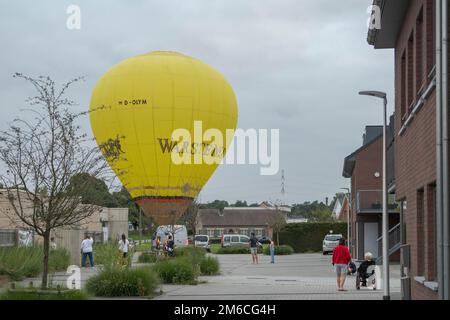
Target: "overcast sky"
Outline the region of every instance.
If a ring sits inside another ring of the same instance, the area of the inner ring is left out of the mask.
[[[8,122],[18,115],[26,97],[33,91],[21,81],[11,77],[14,72],[22,72],[32,76],[48,75],[61,82],[76,76],[86,76],[86,82],[76,85],[70,93],[71,98],[79,102],[81,108],[87,108],[94,84],[99,77],[113,65],[129,57],[155,50],[177,51],[198,58],[220,71],[229,81],[237,95],[239,112],[238,126],[244,129],[251,128],[280,129],[280,173],[275,176],[261,176],[258,165],[221,165],[201,193],[201,202],[219,199],[234,201],[239,199],[251,202],[282,199],[286,204],[330,198],[341,188],[349,186],[349,181],[342,177],[343,158],[361,145],[364,125],[382,124],[382,110],[380,101],[356,95],[359,90],[374,89],[388,92],[391,112],[393,108],[393,50],[375,50],[366,43],[368,15],[366,11],[372,0],[230,0],[62,1],[12,1],[0,0],[0,109],[0,129],[5,129]],[[71,4],[79,5],[81,12],[81,30],[68,30],[66,9]],[[285,198],[281,197],[281,169],[285,170]],[[91,135],[88,120],[82,126]]]

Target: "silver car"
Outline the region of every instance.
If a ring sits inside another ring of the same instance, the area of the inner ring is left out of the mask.
[[[203,248],[207,251],[210,252],[210,248],[209,237],[208,235],[195,235],[194,238],[194,246],[197,247]]]
[[[332,253],[334,249],[339,243],[340,239],[343,237],[342,234],[327,234],[324,239],[323,242],[323,255],[327,255],[328,253]]]

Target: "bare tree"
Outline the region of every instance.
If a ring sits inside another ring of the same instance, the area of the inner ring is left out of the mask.
[[[277,240],[276,242],[278,247],[280,245],[279,238],[279,233],[283,228],[286,224],[286,218],[285,214],[281,211],[278,204],[275,204],[275,210],[276,210],[275,214],[271,220],[269,224],[272,229],[274,233],[276,233]]]
[[[198,200],[196,197],[189,206],[185,213],[183,218],[185,222],[185,223],[192,231],[194,235],[196,234],[197,230],[196,230],[198,219],[198,215],[199,205]]]
[[[57,228],[77,226],[99,208],[95,205],[83,204],[80,195],[88,186],[88,180],[72,183],[73,177],[85,173],[97,178],[106,178],[111,172],[99,150],[81,130],[77,124],[78,118],[89,112],[76,113],[68,109],[76,104],[65,97],[67,89],[82,78],[76,78],[58,87],[50,77],[42,77],[34,78],[17,73],[13,77],[21,78],[32,84],[37,92],[35,96],[28,98],[29,108],[25,110],[34,114],[33,120],[15,119],[6,131],[0,132],[0,160],[5,166],[4,172],[0,172],[0,180],[6,190],[13,214],[23,224],[43,238],[43,249],[44,253],[42,283],[42,288],[47,289],[50,233]],[[120,141],[109,141],[100,147],[109,159],[119,158],[120,154]]]

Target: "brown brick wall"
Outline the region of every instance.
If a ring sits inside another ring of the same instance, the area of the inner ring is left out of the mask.
[[[398,200],[407,199],[407,207],[405,213],[407,241],[411,246],[411,261],[412,299],[437,299],[437,294],[414,281],[414,276],[424,276],[430,280],[434,280],[434,263],[435,255],[433,198],[429,188],[436,179],[436,128],[435,93],[434,91],[402,136],[396,135],[395,159],[396,173],[396,194]],[[411,45],[409,41],[412,33],[416,32],[417,18],[423,7],[424,13],[424,47],[429,49],[422,51],[426,54],[414,52],[415,57],[421,56],[420,63],[427,67],[427,71],[431,70],[432,58],[429,53],[430,43],[432,35],[432,0],[412,0],[397,42],[395,53],[395,90],[396,94],[395,103],[396,115],[401,114],[401,89],[402,85],[401,58]],[[429,72],[422,72],[423,81],[414,81],[411,88],[407,92],[413,92],[413,102],[418,100],[417,92],[420,88],[420,83],[429,83],[427,76]],[[395,125],[397,134],[403,124],[402,118],[397,116]],[[422,203],[423,207],[422,216],[420,213],[422,205],[418,201],[418,193],[420,189],[424,190]],[[414,45],[414,51],[420,50],[421,45]],[[409,87],[411,81],[406,81],[406,86]],[[415,66],[415,70],[422,69]]]

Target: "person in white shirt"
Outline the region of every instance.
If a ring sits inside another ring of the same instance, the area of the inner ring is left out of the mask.
[[[125,234],[122,234],[121,239],[120,241],[119,239],[119,249],[122,254],[123,254],[123,258],[126,258],[128,254],[129,246],[129,240],[127,239],[126,238]]]
[[[93,255],[93,239],[88,235],[86,235],[84,240],[83,240],[81,244],[82,260],[82,267],[86,267],[86,257],[89,257],[90,268],[94,266]]]
[[[50,248],[51,250],[55,250],[57,249],[57,245],[55,241],[55,238],[53,237],[51,237],[50,242]]]

